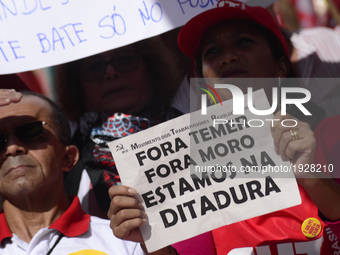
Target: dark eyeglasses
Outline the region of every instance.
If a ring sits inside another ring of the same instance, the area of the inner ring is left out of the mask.
[[[43,121],[34,121],[36,122],[32,122],[26,123],[17,127],[13,130],[9,132],[0,134],[0,151],[2,151],[6,146],[8,139],[8,134],[10,133],[14,133],[14,134],[21,142],[25,142],[31,139],[38,137],[43,134],[44,130],[44,125],[48,125],[49,126],[55,131],[57,135],[59,135],[62,140],[65,144],[68,144],[67,140],[54,128],[48,123]]]
[[[91,82],[97,81],[102,79],[106,73],[107,67],[109,64],[114,67],[115,70],[121,73],[126,73],[131,72],[135,70],[139,67],[140,61],[140,55],[136,51],[126,50],[121,50],[114,54],[109,61],[104,61],[100,59],[93,58],[87,59],[82,61],[80,69],[80,77],[82,81]]]

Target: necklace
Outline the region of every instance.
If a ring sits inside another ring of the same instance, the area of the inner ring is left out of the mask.
[[[58,238],[54,244],[53,247],[51,247],[49,251],[48,251],[46,255],[50,255],[54,249],[60,241],[64,235],[63,233],[60,233]]]

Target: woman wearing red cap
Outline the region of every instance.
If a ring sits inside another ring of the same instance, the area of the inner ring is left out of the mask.
[[[339,254],[340,249],[337,245],[337,238],[330,227],[335,228],[340,228],[340,206],[340,188],[336,182],[328,178],[308,178],[304,175],[298,178],[302,204],[297,206],[222,227],[211,232],[173,245],[177,250],[179,254],[204,254],[255,255],[260,255],[331,254]],[[286,42],[281,33],[277,24],[273,19],[268,11],[260,7],[250,7],[242,3],[230,1],[219,1],[216,8],[205,12],[191,19],[181,30],[178,40],[179,45],[183,52],[195,61],[198,75],[205,78],[238,78],[293,77],[291,65],[287,56],[288,51]],[[280,125],[275,126],[272,131],[276,149],[283,159],[288,159],[295,163],[313,163],[316,141],[309,125],[304,122],[300,122],[296,128],[298,134],[296,138],[285,128]],[[125,217],[127,208],[133,207],[133,198],[124,197],[124,199],[116,199],[112,202],[109,214],[114,232],[119,237],[124,238],[128,236],[137,237],[139,232],[136,228],[145,222],[142,215],[133,219]],[[111,196],[132,196],[127,186],[113,187],[110,191]],[[315,229],[308,235],[305,231],[308,227]],[[293,118],[289,115],[282,117],[277,114],[274,118]],[[264,90],[271,91],[272,85],[268,84]],[[230,95],[222,95],[226,100]],[[125,228],[126,224],[130,224],[130,228]]]

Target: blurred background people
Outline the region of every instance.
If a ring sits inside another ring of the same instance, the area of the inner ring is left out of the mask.
[[[67,116],[73,123],[72,128],[74,141],[81,151],[81,159],[74,169],[66,175],[65,183],[68,192],[78,194],[86,211],[105,218],[110,202],[107,189],[111,186],[120,184],[119,174],[107,145],[109,141],[129,135],[180,115],[182,112],[171,106],[172,99],[183,79],[183,71],[178,70],[179,63],[175,55],[165,46],[164,41],[159,37],[154,37],[130,45],[55,67],[55,89],[58,103]]]

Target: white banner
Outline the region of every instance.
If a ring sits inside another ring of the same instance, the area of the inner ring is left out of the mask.
[[[129,44],[134,42],[160,34],[183,25],[190,19],[203,11],[213,8],[218,1],[214,0],[132,0],[125,1],[119,0],[100,0],[96,1],[84,0],[0,0],[0,74],[5,74],[37,69],[60,64],[92,55]]]
[[[148,224],[140,227],[149,253],[163,247],[200,234],[222,226],[300,204],[301,200],[294,175],[290,170],[289,162],[283,162],[274,150],[273,139],[270,134],[270,124],[267,120],[269,116],[255,116],[246,107],[244,116],[233,116],[230,111],[232,104],[232,100],[223,102],[223,107],[219,104],[208,108],[208,115],[201,115],[200,111],[185,115],[127,137],[111,142],[109,146],[114,158],[123,184],[135,188],[139,194],[138,198],[143,205],[148,216]],[[257,109],[269,109],[269,104],[263,90],[254,92],[254,104]],[[264,121],[263,127],[249,127],[246,123],[253,118]],[[224,116],[228,122],[214,127],[212,119],[217,116]],[[245,166],[256,166],[246,171]],[[238,123],[230,126],[231,120]]]

